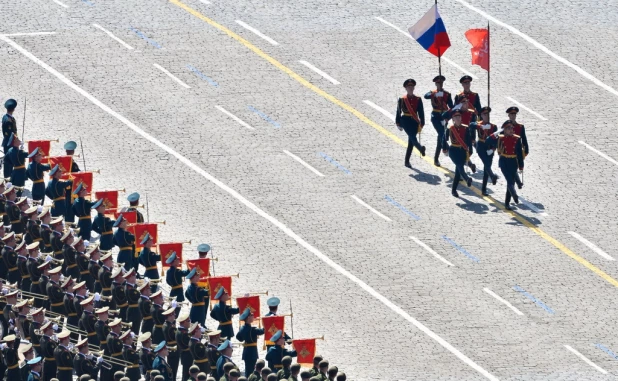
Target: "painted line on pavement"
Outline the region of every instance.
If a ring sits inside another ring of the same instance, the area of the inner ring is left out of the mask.
[[[535,47],[544,52],[553,58],[579,73],[580,75],[596,84],[598,86],[617,96],[618,96],[618,91],[607,85],[580,67],[572,63],[571,62],[555,53],[531,37],[527,35],[510,25],[505,23],[483,11],[475,7],[463,0],[455,0],[490,21],[509,30],[531,44]]]
[[[216,105],[215,108],[222,112],[243,126],[251,130],[255,130],[255,128],[251,126],[239,118],[222,107],[223,106]]]
[[[240,20],[236,20],[236,23],[240,25],[246,29],[252,32],[266,41],[275,46],[279,45],[279,43],[274,40],[253,27]]]
[[[96,28],[101,30],[107,34],[110,37],[122,45],[126,48],[130,50],[133,50],[134,48],[119,38],[114,35],[113,33],[99,25],[100,24],[93,23],[92,25]]]
[[[499,379],[472,360],[444,339],[366,283],[334,261],[306,241],[287,226],[263,210],[236,191],[204,170],[184,156],[154,137],[71,81],[65,76],[38,58],[18,44],[8,38],[0,36],[0,40],[5,42],[20,52],[26,57],[47,71],[69,87],[86,98],[92,103],[118,120],[142,137],[177,159],[183,164],[215,185],[277,228],[327,265],[354,283],[380,302],[407,321],[466,364],[491,381],[499,381]],[[187,6],[176,1],[175,4]]]
[[[360,204],[381,218],[389,222],[392,221],[390,218],[384,215],[363,201],[355,195],[351,195],[351,199],[352,198]]]
[[[219,87],[219,84],[214,80],[204,74],[196,68],[191,65],[187,65],[187,68],[193,72],[199,77],[204,80],[205,80],[211,85],[215,87]]]
[[[594,368],[598,371],[603,374],[607,374],[608,372],[602,368],[595,364],[590,360],[587,358],[582,354],[570,346],[568,345],[564,345],[566,349],[573,353],[589,365]]]
[[[412,236],[410,236],[411,239],[420,246],[430,253],[435,257],[441,261],[449,266],[451,266],[455,267],[456,266],[443,257],[433,250],[433,249],[417,238]]]
[[[548,306],[540,300],[536,298],[532,295],[516,284],[513,288],[513,289],[521,293],[527,298],[532,301],[538,306],[542,308],[547,312],[550,314],[555,314],[555,312]]]
[[[190,7],[179,0],[168,0],[173,4],[190,14],[229,36],[297,82],[335,105],[348,112],[359,120],[391,140],[403,148],[407,147],[407,141],[402,140],[392,129],[387,129],[370,119],[358,110],[318,87],[289,68],[228,28],[207,17],[198,11]],[[483,196],[481,191],[478,187],[474,186],[469,189],[482,199],[508,215],[562,252],[569,257],[615,287],[618,287],[618,281],[602,270],[574,252],[562,243],[544,231],[521,214],[513,210],[507,211],[502,203],[490,196]],[[446,168],[433,166],[433,157],[427,156],[422,158],[435,170],[454,179],[454,173]],[[415,151],[415,155],[421,157],[419,153]]]
[[[325,177],[325,175],[320,172],[316,169],[307,163],[299,157],[286,150],[282,151],[310,170],[316,175],[321,177]]]
[[[319,69],[307,61],[301,60],[299,62],[315,72],[323,77],[335,85],[339,85],[341,83],[323,71]]]
[[[470,259],[476,263],[479,263],[480,261],[479,259],[457,244],[456,242],[449,238],[445,235],[443,235],[442,238],[460,252]]]
[[[52,0],[52,1],[61,6],[65,8],[69,8],[69,6],[65,4],[58,0]]]
[[[413,37],[409,33],[409,32],[402,29],[379,16],[374,17],[386,25],[391,27],[399,32],[405,36],[415,41]],[[473,74],[454,62],[443,55],[442,59],[459,70],[465,74],[471,76],[474,80],[479,78]]]
[[[618,355],[617,355],[612,351],[608,348],[601,344],[598,343],[594,346],[611,356],[613,359],[618,360]]]
[[[618,165],[618,161],[615,160],[609,156],[602,152],[598,150],[593,147],[582,141],[579,141],[579,143],[583,145],[590,150],[596,153],[607,160],[616,165]]]
[[[547,213],[543,211],[538,208],[533,204],[521,196],[519,196],[519,200],[522,201],[523,204],[535,213],[540,215],[541,216],[547,216]],[[483,171],[481,170],[480,170],[481,172]]]
[[[261,118],[271,124],[277,128],[281,128],[281,124],[271,118],[266,114],[250,105],[249,104],[248,109],[253,112],[260,116]]]
[[[200,2],[204,4],[209,5],[211,4],[211,2],[207,0],[199,0]]]
[[[96,5],[88,0],[82,0],[82,2],[89,6],[93,6]]]
[[[392,114],[385,109],[368,100],[364,100],[363,102],[369,106],[373,108],[387,117],[394,122],[395,122],[396,118],[394,114]]]
[[[508,307],[519,316],[524,316],[524,314],[518,309],[509,302],[498,295],[488,288],[483,288],[484,293],[485,292],[500,302],[504,304]]]
[[[507,96],[506,98],[517,105],[535,116],[541,120],[545,121],[549,120],[538,113],[534,111],[528,107],[519,102],[511,97]]]
[[[2,36],[10,37],[23,36],[31,36],[48,35],[52,35],[57,33],[55,32],[25,32],[23,33],[16,33],[2,34]]]
[[[146,34],[136,28],[130,27],[129,29],[133,31],[135,33],[141,38],[143,39],[155,48],[160,49],[162,48],[162,45],[146,36]]]
[[[352,175],[352,173],[347,169],[339,163],[337,161],[326,154],[322,152],[318,152],[319,155],[332,164],[340,170],[347,174],[348,175]]]
[[[593,243],[589,241],[577,233],[572,231],[567,232],[575,238],[581,242],[597,254],[605,259],[610,261],[614,261],[615,259]]]
[[[421,219],[420,217],[406,208],[402,205],[400,204],[388,195],[385,195],[385,200],[393,205],[402,211],[413,219],[417,221]]]
[[[166,69],[159,65],[155,63],[152,65],[164,73],[169,77],[178,83],[182,86],[186,88],[190,88],[190,86],[185,83],[181,80],[175,76]]]

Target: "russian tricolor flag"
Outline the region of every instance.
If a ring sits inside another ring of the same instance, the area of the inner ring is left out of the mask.
[[[436,56],[440,57],[451,45],[445,26],[438,12],[437,5],[434,5],[417,23],[408,29],[412,37],[427,51]]]

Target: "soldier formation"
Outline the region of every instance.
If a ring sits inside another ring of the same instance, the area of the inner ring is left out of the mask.
[[[150,234],[138,238],[140,251],[136,251],[136,238],[122,212],[114,219],[108,217],[103,199],[89,201],[86,186],[64,179],[61,166],[44,164],[45,154],[38,147],[27,153],[17,134],[17,124],[13,114],[18,102],[10,98],[5,104],[7,113],[2,120],[4,159],[4,178],[0,180],[0,228],[5,233],[0,242],[0,327],[2,331],[0,375],[11,381],[59,380],[72,381],[74,375],[80,380],[149,381],[194,380],[251,381],[301,380],[305,381],[346,380],[345,375],[318,355],[313,356],[313,367],[305,371],[291,359],[298,353],[285,347],[293,341],[282,329],[275,332],[267,343],[266,359],[259,359],[258,340],[266,331],[253,325],[257,319],[251,308],[240,310],[231,306],[231,297],[224,287],[212,290],[200,283],[198,268],[184,270],[180,258],[174,252],[164,261],[168,268],[165,279],[158,278],[162,259]],[[244,377],[232,359],[234,336],[243,345]],[[140,197],[138,193],[128,195],[129,207],[121,210],[136,213],[137,223],[144,223],[144,216],[137,210]],[[219,323],[216,331],[206,328],[206,317],[211,298],[214,302],[209,315]],[[277,316],[278,298],[272,296],[267,302],[270,316]],[[197,247],[199,258],[207,258],[211,248],[207,243]],[[67,155],[72,156],[78,144],[71,141],[64,145]],[[232,320],[235,315],[243,324],[235,336]],[[27,178],[31,180],[30,198],[24,197]],[[170,289],[169,295],[162,295],[161,282],[167,283]],[[73,160],[70,173],[80,172],[78,165]],[[185,304],[190,304],[190,312],[184,312],[180,307]]]

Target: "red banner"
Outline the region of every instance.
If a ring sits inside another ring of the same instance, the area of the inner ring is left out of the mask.
[[[220,276],[218,277],[209,277],[208,282],[210,293],[210,299],[215,300],[214,298],[219,290],[222,286],[226,292],[231,296],[232,294],[232,276]]]
[[[73,172],[75,173],[70,173],[63,176],[73,181],[71,192],[75,191],[75,190],[79,184],[83,184],[83,186],[87,191],[87,196],[91,195],[92,191],[93,181],[93,172]],[[74,195],[73,198],[77,198],[77,195]]]
[[[127,211],[123,212],[114,212],[114,219],[116,220],[119,216],[121,214],[123,215],[124,219],[126,219],[129,224],[136,224],[137,222],[137,212],[135,211]],[[129,231],[133,232],[133,229]]]
[[[315,338],[310,339],[297,339],[293,340],[293,346],[297,354],[296,362],[303,366],[308,368],[313,366],[313,360],[316,351],[316,347]]]
[[[39,148],[39,153],[44,157],[41,161],[42,164],[48,164],[48,157],[50,153],[51,147],[51,141],[47,140],[35,140],[33,141],[28,141],[28,154],[32,153],[36,148]]]
[[[103,199],[103,203],[108,210],[113,209],[117,209],[118,207],[118,191],[116,190],[109,190],[107,191],[99,191],[95,192],[95,198],[96,200]]]
[[[59,169],[64,173],[69,173],[72,167],[72,156],[57,156],[55,157],[50,157],[49,159],[49,163],[52,169],[56,166],[54,165],[59,165]]]
[[[472,65],[478,65],[485,70],[489,71],[490,54],[489,47],[489,29],[470,29],[464,34],[473,47],[471,48],[472,60]]]
[[[279,330],[284,331],[285,325],[285,316],[268,316],[266,317],[262,317],[262,323],[265,331],[264,338],[267,345],[274,345],[274,343],[270,340],[275,333]]]
[[[176,252],[177,259],[178,257],[181,263],[182,261],[182,255],[183,243],[161,243],[158,247],[161,258],[162,267],[170,267],[166,262],[169,257],[171,256],[172,252]]]
[[[138,247],[140,248],[142,247],[141,242],[147,232],[151,237],[154,244],[157,244],[158,230],[158,225],[155,223],[142,223],[140,224],[136,224],[128,228],[135,236],[136,252]]]
[[[191,269],[197,267],[197,271],[199,278],[198,286],[208,289],[208,281],[210,266],[210,258],[201,258],[203,259],[187,260],[186,263],[188,268]]]
[[[260,300],[259,295],[252,295],[254,296],[238,297],[236,299],[239,310],[242,315],[246,308],[250,309],[252,314],[257,318],[261,317],[260,312]]]

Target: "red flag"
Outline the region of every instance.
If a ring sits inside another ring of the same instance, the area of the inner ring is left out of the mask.
[[[160,256],[161,254],[161,259],[162,267],[170,267],[166,262],[173,252],[175,252],[178,259],[182,262],[182,255],[183,243],[163,243],[158,245],[159,251]]]
[[[79,184],[83,184],[83,188],[87,189],[87,195],[91,195],[93,182],[93,172],[74,172],[72,173],[67,173],[64,177],[65,177],[73,181],[72,192],[76,189]],[[73,198],[77,198],[77,195],[73,195]]]
[[[186,261],[187,267],[190,269],[197,267],[197,271],[199,278],[198,284],[200,287],[204,287],[208,290],[208,281],[210,265],[210,258],[200,258],[202,259],[188,260]]]
[[[279,330],[284,331],[285,325],[285,316],[269,316],[267,317],[262,317],[262,321],[265,333],[264,335],[264,339],[267,345],[274,345],[274,343],[270,340],[275,333]]]
[[[315,355],[316,347],[315,338],[310,339],[297,339],[293,340],[293,346],[297,353],[297,357],[296,362],[308,368],[313,366],[313,359]]]
[[[114,213],[114,220],[118,219],[119,215],[122,214],[124,219],[126,219],[129,224],[136,224],[137,222],[137,212],[135,211],[129,211],[121,212],[117,211],[115,212]],[[129,231],[133,232],[133,229]]]
[[[251,312],[256,318],[261,316],[260,313],[260,300],[259,295],[252,295],[254,296],[239,297],[236,299],[238,307],[241,314],[248,307],[251,311]]]
[[[131,230],[135,236],[135,241],[136,249],[142,247],[141,242],[147,232],[151,237],[154,244],[157,244],[157,237],[158,225],[155,223],[143,223],[139,224],[136,224],[130,227]]]
[[[485,70],[489,71],[490,54],[489,49],[489,33],[488,29],[470,29],[464,34],[473,47],[471,48],[472,60],[472,65],[478,65]]]
[[[59,165],[59,169],[64,173],[67,173],[71,171],[72,165],[72,156],[58,156],[54,157],[50,157],[49,159],[49,163],[52,169],[56,166],[54,165]]]
[[[47,164],[48,162],[48,157],[50,152],[51,146],[51,141],[47,140],[34,140],[32,141],[28,141],[28,153],[32,153],[36,148],[39,148],[39,153],[44,157],[41,161],[42,164]]]
[[[103,199],[103,203],[108,210],[113,209],[118,209],[118,190],[110,190],[108,191],[97,191],[94,195],[96,200]]]
[[[214,298],[219,290],[222,286],[226,292],[231,296],[232,294],[232,276],[219,276],[217,277],[208,277],[208,281],[210,293],[210,299],[215,300]]]

